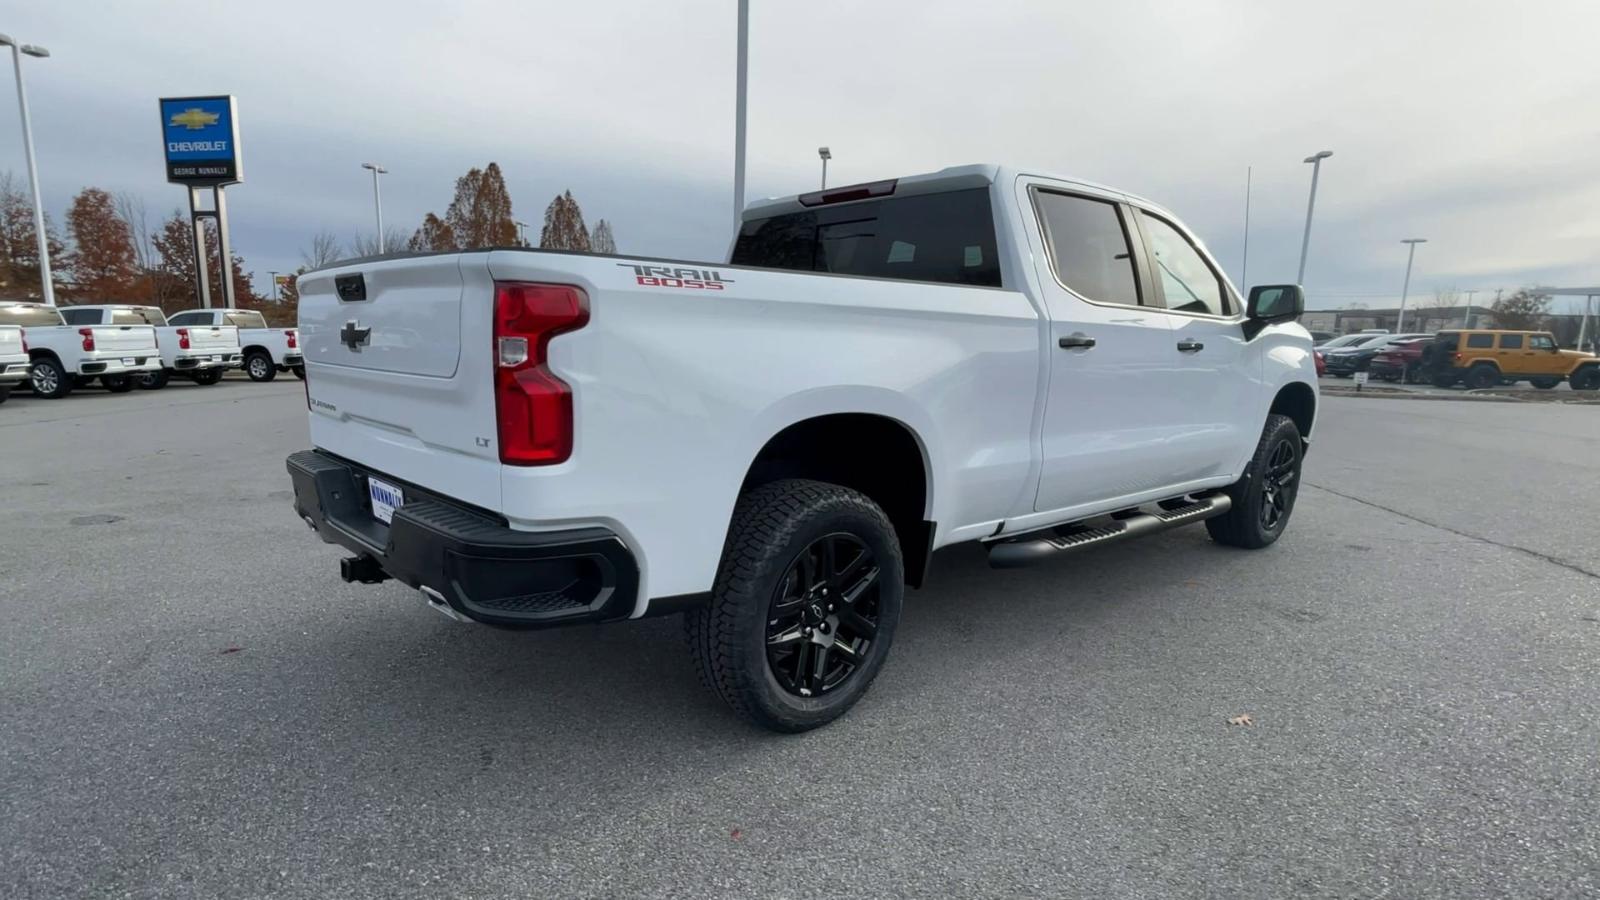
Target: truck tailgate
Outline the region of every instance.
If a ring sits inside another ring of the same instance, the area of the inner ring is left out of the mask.
[[[233,351],[238,350],[240,346],[237,327],[229,325],[223,326],[189,326],[190,349],[194,351],[225,350]]]
[[[91,326],[96,351],[121,351],[154,353],[157,349],[155,328],[147,325],[125,325],[121,326]]]
[[[481,253],[374,261],[312,273],[300,278],[299,337],[306,358],[312,444],[379,472],[493,511],[500,510],[500,470],[493,388],[492,331],[494,287]]]

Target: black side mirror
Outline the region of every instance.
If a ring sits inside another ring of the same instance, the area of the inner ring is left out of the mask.
[[[1304,312],[1304,293],[1299,285],[1289,285],[1258,285],[1250,289],[1247,307],[1247,317],[1267,323],[1295,320]]]

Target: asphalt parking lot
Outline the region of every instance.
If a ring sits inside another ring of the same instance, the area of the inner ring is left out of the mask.
[[[910,595],[892,659],[864,703],[830,728],[786,738],[743,727],[694,682],[674,619],[524,635],[450,623],[398,586],[354,587],[338,580],[338,549],[319,543],[291,513],[283,456],[307,444],[301,384],[292,379],[43,401],[18,395],[0,409],[0,510],[6,534],[0,551],[0,895],[8,897],[530,897],[603,896],[1580,897],[1600,892],[1600,407],[1327,398],[1294,521],[1281,543],[1257,554],[1219,548],[1198,527],[1103,549],[1041,568],[995,573],[973,547],[941,553],[928,588]]]

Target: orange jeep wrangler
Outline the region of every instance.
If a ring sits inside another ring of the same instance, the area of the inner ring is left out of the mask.
[[[1427,364],[1432,383],[1439,387],[1448,387],[1461,380],[1468,388],[1479,389],[1492,387],[1505,381],[1527,380],[1536,388],[1553,389],[1563,380],[1569,380],[1573,390],[1600,390],[1600,358],[1584,353],[1559,349],[1553,336],[1547,332],[1478,329],[1439,332],[1428,356]]]

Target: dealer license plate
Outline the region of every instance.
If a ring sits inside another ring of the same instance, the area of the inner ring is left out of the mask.
[[[404,505],[404,497],[401,489],[378,479],[368,476],[368,487],[373,516],[385,524],[391,523],[394,511]]]

